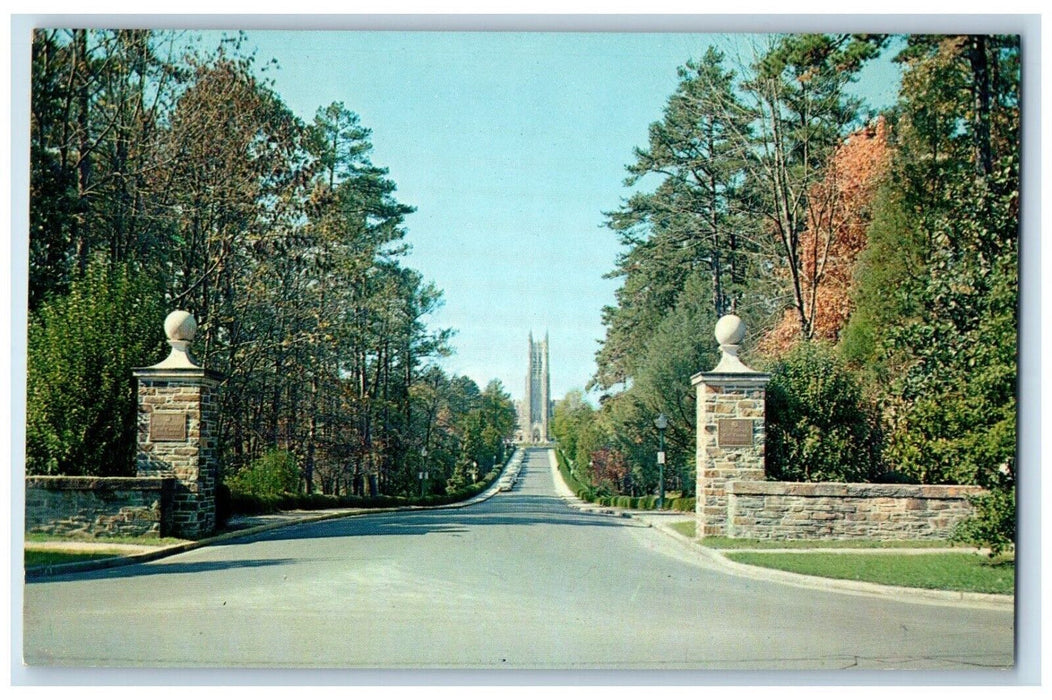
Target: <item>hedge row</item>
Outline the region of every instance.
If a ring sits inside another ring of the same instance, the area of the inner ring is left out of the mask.
[[[640,497],[622,496],[601,496],[594,499],[597,505],[627,509],[658,510],[658,496],[649,495]],[[664,509],[685,512],[693,512],[695,508],[695,497],[678,497],[670,499],[665,499]]]
[[[580,481],[573,475],[569,467],[569,463],[562,450],[557,448],[556,453],[558,469],[564,481],[579,499],[590,502],[595,501],[595,495],[594,490],[591,486]]]
[[[496,468],[487,473],[480,482],[462,488],[447,494],[418,497],[374,496],[370,497],[346,495],[340,496],[325,494],[285,494],[270,496],[261,496],[232,492],[224,485],[219,488],[217,508],[220,520],[225,521],[231,514],[256,515],[278,512],[284,510],[319,510],[339,508],[387,508],[411,506],[433,506],[450,504],[470,499],[487,489],[498,477],[503,468]]]
[[[593,487],[583,483],[574,476],[569,469],[568,462],[561,450],[557,450],[557,457],[558,467],[565,482],[579,499],[603,506],[631,509],[654,510],[658,508],[658,496],[652,495],[635,497],[629,496],[597,496]],[[695,509],[695,498],[680,497],[672,499],[665,498],[665,509],[692,513]]]

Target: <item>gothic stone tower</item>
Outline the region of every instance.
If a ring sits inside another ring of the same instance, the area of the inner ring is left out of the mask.
[[[520,416],[520,428],[524,441],[537,443],[550,441],[549,422],[551,411],[548,340],[547,333],[543,341],[535,343],[531,332],[529,336],[529,366],[526,380],[525,395]]]

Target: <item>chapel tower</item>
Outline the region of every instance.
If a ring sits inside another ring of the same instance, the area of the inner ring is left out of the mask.
[[[520,428],[523,441],[533,443],[546,443],[550,441],[549,425],[551,414],[550,381],[549,374],[549,348],[547,332],[543,341],[534,342],[531,331],[529,338],[528,372],[526,377],[525,396],[520,413]]]

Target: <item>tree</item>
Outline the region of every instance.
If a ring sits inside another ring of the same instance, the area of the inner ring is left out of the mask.
[[[83,273],[90,261],[103,252],[114,264],[127,263],[148,266],[155,275],[161,271],[170,241],[166,219],[158,208],[158,187],[166,186],[162,174],[169,164],[161,147],[163,117],[188,77],[171,59],[170,34],[136,30],[38,29],[33,34],[30,157],[30,264],[29,309],[34,311],[48,295],[66,293],[74,273]]]
[[[1019,71],[1017,37],[913,37],[900,59],[906,63],[898,119],[897,146],[886,190],[875,213],[873,245],[863,258],[857,293],[860,318],[852,320],[848,336],[852,359],[871,359],[879,369],[877,393],[882,397],[888,435],[887,460],[925,483],[976,483],[995,486],[1002,468],[1014,472],[1015,442],[1017,256],[1019,171]],[[980,60],[974,53],[981,47],[985,54]],[[987,150],[993,163],[986,167]]]
[[[865,200],[877,176],[855,161],[874,155],[865,136],[843,142],[856,125],[860,103],[845,90],[864,62],[878,53],[883,37],[844,35],[778,35],[736,74],[723,68],[724,56],[715,49],[680,70],[681,82],[664,109],[664,118],[650,126],[648,148],[637,149],[626,186],[639,186],[645,178],[660,178],[654,190],[635,192],[607,221],[625,247],[611,276],[624,278],[615,306],[602,311],[607,334],[597,357],[596,386],[609,390],[620,384],[620,392],[607,395],[602,411],[617,451],[626,458],[632,476],[621,481],[627,488],[649,490],[658,482],[653,457],[658,438],[652,419],[663,412],[670,420],[667,436],[672,476],[686,492],[692,490],[694,400],[688,377],[715,364],[715,346],[710,333],[718,317],[733,310],[753,328],[764,329],[790,309],[778,332],[794,342],[842,326],[847,309],[832,302],[838,285],[846,285],[851,273],[851,260],[861,246],[865,215],[847,208]]]
[[[68,295],[49,298],[31,318],[28,337],[26,467],[28,474],[111,476],[134,476],[137,435],[137,400],[132,369],[163,360],[161,290],[156,281],[125,266],[111,269],[104,260],[91,263],[83,275],[74,275]]]
[[[786,280],[788,306],[798,323],[799,338],[809,340],[814,337],[813,303],[809,297],[804,235],[809,226],[818,234],[826,207],[821,196],[815,202],[813,195],[822,193],[820,185],[832,156],[856,122],[861,101],[848,95],[845,88],[854,80],[863,63],[877,54],[885,39],[879,36],[813,34],[780,36],[757,60],[749,77],[743,83],[748,108],[756,115],[746,171],[746,204],[777,243],[770,253],[776,272]],[[816,256],[811,267],[820,261]]]
[[[607,338],[597,356],[597,385],[606,389],[633,376],[638,349],[653,332],[665,311],[674,305],[688,277],[703,270],[710,277],[709,302],[716,317],[735,309],[741,301],[754,247],[747,222],[741,218],[738,200],[751,117],[734,92],[734,74],[723,69],[724,54],[711,47],[699,62],[689,62],[678,70],[681,81],[665,107],[663,120],[650,124],[648,148],[635,149],[635,162],[629,166],[625,186],[634,187],[645,178],[660,177],[660,184],[651,192],[636,192],[616,211],[607,214],[607,226],[616,232],[627,250],[619,257],[617,269],[608,276],[625,278],[617,294],[618,306],[603,309]]]
[[[94,265],[155,283],[156,305],[137,304],[156,336],[166,309],[190,309],[200,324],[197,359],[226,375],[219,405],[218,451],[225,473],[232,478],[275,451],[291,454],[303,487],[335,494],[408,493],[415,484],[420,450],[428,445],[451,466],[460,453],[464,416],[480,406],[456,397],[463,386],[427,363],[448,351],[450,331],[426,329],[423,319],[441,303],[441,292],[399,261],[405,252],[403,223],[412,208],[397,201],[388,171],[371,163],[370,132],[355,113],[338,103],[320,109],[310,125],[297,120],[265,78],[265,68],[243,53],[241,36],[226,38],[210,53],[187,48],[175,58],[175,34],[134,30],[41,30],[34,35],[31,164],[30,312],[36,347],[60,343],[59,323],[48,320],[72,303],[71,288],[102,278],[88,296],[113,304],[103,269],[84,275]],[[33,449],[44,469],[81,470],[65,453],[93,417],[53,396],[36,411]],[[508,420],[496,388],[481,438],[493,454]],[[29,394],[42,397],[53,389],[44,385],[51,355],[35,358]],[[128,397],[117,383],[106,400],[118,403]],[[124,412],[121,425],[134,432],[134,416]],[[441,427],[443,408],[449,408],[449,433]],[[135,341],[112,341],[115,346],[134,348]]]
[[[809,197],[808,223],[800,238],[800,282],[803,292],[803,313],[815,339],[836,343],[851,313],[851,288],[857,259],[866,246],[873,200],[888,166],[887,125],[881,117],[872,125],[854,133],[834,152],[822,181],[815,184]],[[787,310],[779,323],[766,333],[761,343],[761,351],[772,356],[782,354],[800,340],[798,310]]]

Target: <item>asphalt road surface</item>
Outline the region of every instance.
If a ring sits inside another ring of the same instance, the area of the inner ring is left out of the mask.
[[[530,450],[516,489],[468,508],[371,515],[289,527],[151,562],[26,584],[23,645],[26,664],[45,666],[418,669],[907,669],[1002,669],[1013,665],[1013,619],[1010,611],[915,603],[807,589],[734,576],[703,560],[675,540],[632,519],[577,512],[556,498],[547,450]]]

